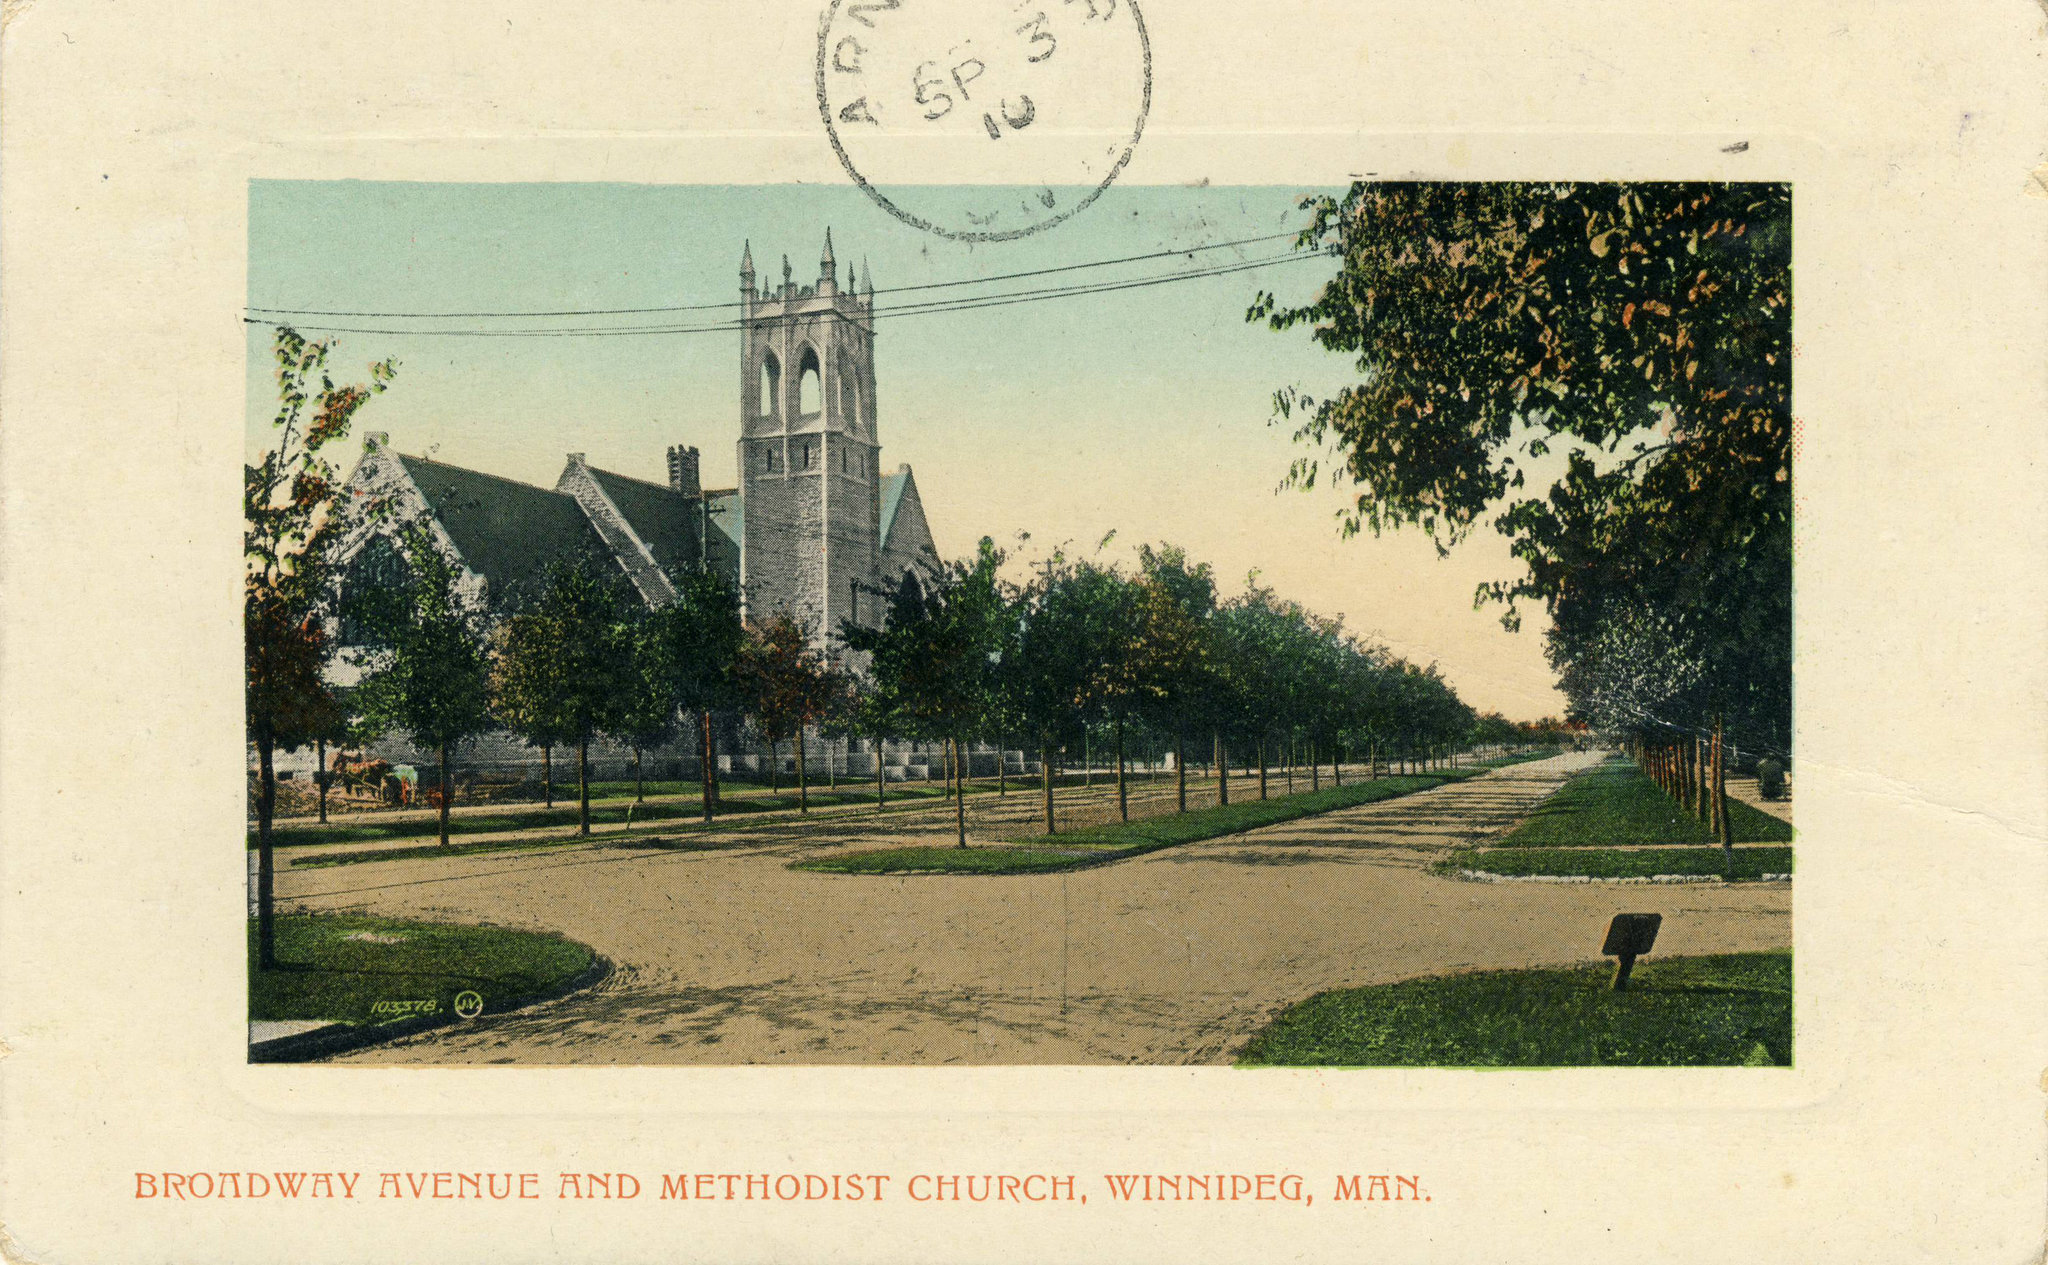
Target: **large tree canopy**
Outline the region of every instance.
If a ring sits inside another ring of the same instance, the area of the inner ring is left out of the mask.
[[[1766,746],[1789,740],[1791,442],[1790,188],[1765,184],[1359,184],[1342,196],[1313,199],[1301,244],[1339,256],[1341,268],[1310,304],[1290,308],[1261,293],[1248,316],[1282,330],[1305,325],[1319,345],[1354,356],[1358,379],[1325,398],[1282,389],[1275,408],[1303,441],[1333,450],[1337,476],[1359,488],[1343,523],[1348,531],[1418,525],[1444,548],[1490,517],[1527,570],[1479,589],[1479,599],[1504,601],[1512,625],[1520,599],[1540,600],[1552,615],[1549,653],[1559,668],[1588,668],[1618,621],[1693,661],[1683,697],[1659,701],[1660,723],[1723,710]],[[1554,449],[1567,464],[1537,496],[1519,495]],[[1299,458],[1289,481],[1311,487],[1324,472],[1321,458]],[[1568,689],[1587,675],[1565,672]]]

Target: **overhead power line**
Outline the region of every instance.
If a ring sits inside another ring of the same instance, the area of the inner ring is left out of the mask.
[[[1327,257],[1323,252],[1297,252],[1142,277],[930,300],[874,310],[870,319],[881,320],[958,312],[1114,292],[1222,276],[1272,266]],[[746,327],[743,321],[727,320],[707,323],[519,328],[398,328],[294,323],[309,332],[372,334],[398,336],[505,338],[664,336],[735,332]],[[263,326],[278,322],[245,315],[244,323]],[[936,288],[957,283],[938,283],[928,287],[906,287],[902,289]]]
[[[702,311],[735,310],[742,306],[738,300],[713,303],[631,308],[417,312],[250,307],[245,310],[253,314],[390,319],[452,319],[562,317],[616,315],[645,315]],[[1018,272],[886,288],[873,291],[877,296],[978,285],[1189,255],[1297,237],[1298,233],[1292,231],[1209,244]]]

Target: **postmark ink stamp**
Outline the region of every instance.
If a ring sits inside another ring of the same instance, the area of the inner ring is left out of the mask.
[[[1135,0],[833,0],[821,17],[816,65],[816,97],[828,136],[849,177],[885,209],[912,226],[955,240],[987,242],[1019,238],[1062,222],[1091,204],[1128,164],[1143,133],[1151,92],[1150,44]],[[1002,186],[984,186],[967,200],[916,187],[933,185],[932,155],[959,152],[962,145],[979,147],[978,161],[1009,174]]]

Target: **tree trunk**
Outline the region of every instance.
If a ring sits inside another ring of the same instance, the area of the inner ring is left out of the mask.
[[[1117,798],[1120,821],[1129,822],[1126,776],[1124,721],[1120,718],[1115,721],[1114,728],[1116,752],[1116,780]]]
[[[998,789],[999,797],[1006,796],[1007,792],[1007,780],[1006,751],[1003,737],[999,734],[997,740]]]
[[[709,827],[713,820],[715,793],[714,781],[715,771],[715,757],[713,749],[712,721],[709,709],[700,709],[700,789],[702,821]]]
[[[1294,791],[1294,767],[1297,756],[1295,750],[1298,740],[1294,735],[1290,733],[1287,744],[1285,764],[1285,773],[1287,794],[1292,795]]]
[[[838,767],[838,740],[828,739],[828,791],[836,792],[836,782]]]
[[[438,747],[440,782],[438,825],[438,845],[444,848],[449,845],[449,826],[450,804],[452,794],[448,743],[443,742]]]
[[[808,814],[806,748],[804,726],[800,723],[795,735],[796,753],[796,768],[799,787],[799,801],[800,813]]]
[[[261,968],[277,967],[273,900],[274,884],[273,822],[275,801],[274,740],[265,733],[258,740],[259,761],[258,818],[257,918],[258,928],[258,961]]]
[[[1307,745],[1307,762],[1311,778],[1311,793],[1320,792],[1320,765],[1315,743],[1311,740]]]
[[[643,750],[636,744],[633,748],[635,771],[635,803],[644,803]]]
[[[1050,734],[1041,739],[1041,774],[1043,797],[1043,812],[1045,833],[1049,835],[1056,833],[1054,811],[1052,751],[1050,745]]]
[[[1732,830],[1730,824],[1726,792],[1725,775],[1722,771],[1722,763],[1717,754],[1715,768],[1717,788],[1716,799],[1719,820],[1716,832],[1723,851],[1724,869],[1724,879],[1732,879],[1734,866],[1732,846]],[[1720,714],[1716,713],[1714,720],[1715,746],[1718,751],[1724,740],[1723,722]]]
[[[544,758],[544,798],[546,808],[554,807],[552,792],[553,791],[551,758],[552,744],[544,744],[543,748]]]
[[[1342,747],[1333,745],[1332,758],[1333,786],[1341,788],[1342,784],[1341,775],[1341,761]]]
[[[587,836],[591,833],[590,826],[589,770],[588,753],[589,742],[587,738],[580,741],[578,745],[578,791],[579,809],[578,816],[579,834]]]
[[[963,849],[967,847],[964,817],[964,795],[956,788],[955,804],[956,812],[956,847]],[[957,781],[960,766],[960,744],[958,738],[953,738],[952,743]]]
[[[771,777],[771,795],[779,795],[779,741],[770,739],[771,748],[770,769]]]
[[[874,749],[877,801],[878,812],[886,807],[884,745],[884,738],[877,736],[871,740]]]
[[[1175,746],[1176,768],[1177,811],[1184,814],[1187,810],[1187,790],[1185,744],[1184,732],[1177,728]]]
[[[326,746],[324,738],[316,739],[316,783],[318,791],[318,821],[322,824],[328,823],[328,800],[329,778],[326,756]]]
[[[1229,803],[1229,780],[1228,751],[1221,732],[1217,731],[1214,736],[1215,756],[1217,775],[1219,807],[1227,807]]]
[[[1258,774],[1259,797],[1262,801],[1268,799],[1268,766],[1267,751],[1263,736],[1257,740],[1256,751]]]
[[[1084,769],[1084,787],[1092,787],[1092,758],[1091,735],[1089,729],[1084,724],[1083,729],[1084,751],[1083,763]]]

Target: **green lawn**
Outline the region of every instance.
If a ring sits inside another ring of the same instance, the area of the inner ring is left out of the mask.
[[[256,924],[251,918],[248,929],[250,1020],[323,1020],[360,1025],[394,1021],[419,1012],[418,1003],[431,1003],[446,1015],[457,993],[467,990],[481,994],[486,1011],[505,1010],[557,990],[590,968],[595,960],[590,948],[558,936],[496,928],[334,915],[279,916],[276,923],[278,967],[260,971],[256,965]]]
[[[1571,779],[1510,834],[1490,846],[1506,848],[1602,847],[1650,844],[1715,843],[1713,833],[1628,760],[1612,759]],[[1792,841],[1791,824],[1732,799],[1728,805],[1732,839],[1737,843]]]
[[[406,820],[336,820],[327,825],[298,825],[278,827],[274,832],[275,847],[296,847],[437,838],[437,823],[431,817]],[[450,836],[577,825],[578,811],[573,800],[558,808],[516,807],[494,812],[451,815]],[[591,805],[592,825],[623,825],[630,818],[634,824],[659,821],[694,820],[701,818],[700,800],[693,797],[635,804],[629,797]],[[721,799],[717,811],[718,819],[798,809],[800,797],[793,787],[777,795],[763,792]],[[812,808],[874,803],[873,785],[843,782],[837,793],[813,788],[808,797]],[[887,800],[933,800],[943,796],[943,783],[908,787],[890,786]],[[994,785],[969,784],[968,793],[994,792]],[[255,831],[248,831],[246,845],[256,847]]]
[[[1541,875],[1604,878],[1649,877],[1663,875],[1723,876],[1724,856],[1720,847],[1680,847],[1629,849],[1573,848],[1521,848],[1462,849],[1451,852],[1434,866],[1439,873],[1453,874],[1465,870],[1511,876]],[[1791,874],[1794,865],[1791,846],[1739,846],[1733,849],[1733,879],[1756,880],[1766,874]]]
[[[1260,800],[1240,800],[1228,805],[1083,828],[1052,835],[1036,835],[979,847],[915,846],[852,852],[791,863],[791,868],[821,872],[855,874],[946,873],[1036,873],[1087,866],[1417,792],[1483,773],[1484,767],[1465,767],[1428,774],[1387,778]]]
[[[1707,1066],[1790,1065],[1792,1053],[1792,967],[1790,951],[1639,960],[1624,993],[1610,990],[1611,965],[1463,973],[1414,979],[1393,984],[1321,993],[1288,1009],[1252,1039],[1239,1058],[1239,1066],[1450,1067]]]

